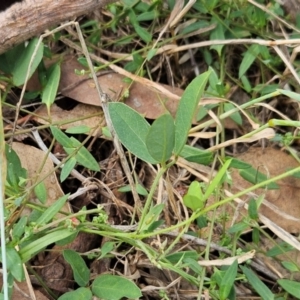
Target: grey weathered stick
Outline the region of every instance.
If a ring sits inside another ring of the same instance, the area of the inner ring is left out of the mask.
[[[23,0],[22,2],[16,3],[4,11],[0,13],[0,54],[4,52],[15,45],[20,43],[34,36],[40,35],[42,33],[46,30],[61,23],[104,6],[118,0],[62,0],[58,1],[48,0]]]

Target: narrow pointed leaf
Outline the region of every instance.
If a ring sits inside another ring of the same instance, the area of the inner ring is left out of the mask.
[[[243,169],[239,172],[242,177],[249,182],[253,184],[257,184],[262,182],[268,179],[268,177],[264,174],[258,171],[257,169],[251,167],[249,168]],[[279,186],[274,182],[272,182],[265,186],[269,189],[279,189]]]
[[[174,134],[175,130],[174,125],[174,120],[170,114],[164,114],[155,120],[150,128],[146,138],[146,146],[150,154],[153,158],[161,163],[165,162],[171,157],[174,146]]]
[[[254,288],[256,292],[260,295],[262,299],[270,300],[274,299],[274,296],[270,289],[262,282],[254,272],[246,267],[240,266],[240,267],[247,278],[252,287]]]
[[[69,196],[69,194],[67,194],[61,197],[57,200],[50,206],[46,209],[42,215],[40,216],[36,222],[37,225],[41,225],[46,224],[51,220],[53,219],[56,214],[60,211],[66,202]]]
[[[60,80],[60,73],[61,75],[60,65],[57,63],[50,67],[48,80],[46,85],[42,93],[42,103],[46,103],[47,108],[49,112],[50,107],[53,103],[56,97],[57,92]]]
[[[189,130],[190,130],[194,114],[195,114],[197,106],[203,93],[209,77],[210,75],[210,71],[208,71],[196,77],[188,86],[184,92],[182,96],[176,113],[175,122],[175,144],[174,151],[175,155],[179,155],[185,144],[187,139]]]
[[[15,56],[15,61],[12,73],[13,75],[13,81],[14,85],[19,86],[25,83],[25,81],[29,66],[30,62],[35,51],[35,49],[38,43],[38,38],[35,38],[30,41],[26,47],[20,51],[19,55]],[[31,76],[37,68],[42,59],[43,55],[43,51],[44,47],[43,43],[40,43],[37,50],[32,63],[29,74],[29,79]]]

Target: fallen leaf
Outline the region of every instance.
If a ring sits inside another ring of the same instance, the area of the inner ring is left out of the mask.
[[[260,207],[259,212],[281,227],[285,230],[291,233],[300,233],[300,179],[290,176],[282,179],[276,182],[280,188],[277,190],[269,190],[259,189],[253,192],[258,195],[265,194],[265,199],[272,205],[269,205],[265,200]],[[299,166],[299,164],[293,157],[282,151],[271,148],[264,149],[252,147],[246,152],[238,156],[238,159],[242,160],[252,165],[253,168],[257,168],[259,172],[263,173],[271,178],[272,177],[282,174],[288,170]],[[239,189],[244,189],[250,187],[251,185],[248,181],[244,180],[238,173],[238,171],[232,172],[233,186]],[[276,208],[272,209],[273,205]]]
[[[42,179],[45,185],[47,192],[47,200],[45,204],[48,207],[52,205],[56,200],[64,195],[63,191],[62,191],[55,174],[53,171],[54,165],[50,158],[45,159],[45,153],[41,150],[31,146],[20,143],[13,143],[12,147],[19,157],[23,168],[27,169],[28,181],[28,186],[32,186],[35,182]],[[63,208],[63,212],[72,212],[67,202]],[[32,202],[39,203],[34,194],[29,195]],[[43,169],[40,168],[44,162]],[[25,211],[28,213],[30,211]],[[44,176],[49,175],[46,177]]]
[[[103,112],[99,107],[80,103],[71,110],[65,110],[59,107],[54,103],[51,107],[50,112],[51,120],[47,121],[49,118],[47,109],[45,105],[40,106],[35,112],[35,116],[32,119],[41,124],[47,124],[58,123],[62,125],[58,126],[62,129],[67,129],[75,126],[86,125],[92,129],[97,127],[101,128],[100,126],[101,121],[104,121],[104,116]],[[94,137],[98,134],[98,130],[92,130],[91,133]],[[72,120],[76,120],[72,122]]]

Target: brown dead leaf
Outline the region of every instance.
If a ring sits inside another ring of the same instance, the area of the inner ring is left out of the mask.
[[[24,300],[33,299],[30,297],[30,293],[27,282],[25,281],[21,282],[16,282],[14,287],[11,300]],[[34,295],[35,293],[36,300],[50,300],[38,290],[34,290]],[[2,288],[2,283],[3,281],[2,274],[0,274],[0,279],[1,285],[0,283],[0,288]]]
[[[53,162],[48,157],[45,161],[45,154],[43,151],[31,146],[20,143],[13,143],[12,147],[19,157],[23,168],[27,169],[28,181],[28,186],[32,186],[36,182],[42,179],[45,185],[47,192],[47,200],[45,204],[48,207],[52,205],[56,200],[64,195],[63,191],[61,189],[56,177],[56,174],[52,172],[54,167]],[[67,202],[63,208],[63,212],[70,212],[70,208]],[[32,192],[30,200],[34,202],[39,203],[34,194]],[[44,179],[43,178],[51,172],[53,173]],[[44,161],[43,169],[41,167]]]
[[[291,233],[300,233],[300,200],[300,179],[290,176],[284,178],[277,182],[281,189],[276,190],[268,190],[266,194],[264,189],[259,189],[254,192],[258,195],[265,193],[265,197],[265,199],[272,204],[263,203],[258,211],[285,230]],[[261,172],[267,175],[268,171],[270,178],[284,173],[290,168],[294,168],[300,166],[294,158],[282,151],[271,148],[264,149],[252,147],[246,152],[238,156],[238,158],[250,164]],[[250,188],[251,184],[242,178],[237,171],[232,173],[234,187],[241,189]],[[276,206],[278,210],[271,209],[272,205]],[[293,218],[288,218],[289,215]]]
[[[51,118],[51,122],[46,120],[50,119],[49,118],[47,109],[45,105],[40,106],[35,112],[35,116],[33,118],[35,121],[41,124],[46,124],[59,123],[61,129],[67,129],[76,126],[85,125],[91,128],[94,128],[100,125],[101,120],[105,120],[104,119],[103,111],[96,106],[88,105],[81,103],[79,103],[76,107],[71,110],[65,110],[59,107],[54,103],[51,107],[50,112]],[[92,133],[93,137],[99,132],[95,129]],[[76,121],[68,123],[72,120],[76,120]]]
[[[161,93],[155,90],[136,82],[131,85],[129,95],[125,102],[128,105],[146,117],[151,119],[155,119],[165,112],[165,106],[174,116],[178,105],[178,100],[170,99]],[[59,91],[65,96],[69,97],[82,103],[98,106],[100,106],[100,100],[92,79],[89,79],[82,82],[83,76],[76,75],[74,71],[76,69],[81,70],[84,68],[72,57],[70,57],[62,64],[61,69],[62,70]],[[124,82],[125,77],[119,74],[112,72],[107,74],[107,72],[98,77],[100,85],[104,92],[108,94],[110,98],[116,100],[129,88],[130,84]],[[162,85],[168,90],[180,96],[182,95],[183,91],[178,88],[173,88],[166,85]],[[80,82],[73,88],[68,88],[73,86],[76,82]]]

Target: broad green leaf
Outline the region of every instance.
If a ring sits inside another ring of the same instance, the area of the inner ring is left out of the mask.
[[[240,267],[251,285],[258,294],[265,300],[270,300],[274,299],[274,296],[270,289],[264,284],[254,272],[246,267],[242,266],[240,266]]]
[[[51,126],[50,127],[51,131],[54,137],[58,142],[59,143],[64,147],[71,148],[73,147],[73,144],[69,137],[65,134],[59,129],[57,127]]]
[[[66,238],[74,234],[74,231],[67,229],[57,229],[59,230],[52,231],[52,232],[41,237],[20,249],[19,253],[22,259],[23,264],[24,263],[31,259],[32,257],[41,251],[49,245]]]
[[[81,125],[77,126],[74,126],[67,129],[66,132],[70,134],[84,134],[88,133],[91,129],[89,126],[85,125]]]
[[[40,182],[39,184],[34,187],[34,192],[36,196],[41,203],[45,204],[47,199],[47,192],[44,182]]]
[[[286,279],[280,279],[277,281],[280,286],[291,295],[297,298],[298,299],[300,299],[300,283],[298,282]]]
[[[23,266],[21,259],[18,252],[12,247],[8,247],[7,246],[6,251],[7,269],[10,271],[15,279],[20,282],[24,280],[25,278]]]
[[[134,110],[122,103],[117,102],[113,102],[108,104],[109,113],[115,130],[121,143],[125,146],[128,150],[139,158],[149,163],[154,164],[158,163],[158,161],[154,160],[151,155],[150,155],[146,146],[146,137],[150,127],[149,123],[139,114]]]
[[[69,175],[74,168],[77,162],[75,157],[70,157],[66,162],[62,168],[61,171],[60,177],[60,181],[63,182]]]
[[[23,48],[22,51],[20,51],[19,55],[15,56],[15,60],[14,67],[12,72],[14,85],[19,86],[25,83],[26,75],[27,74],[30,62],[35,51],[35,49],[38,43],[38,38],[33,38],[28,44],[28,45]],[[44,47],[43,43],[40,43],[38,47],[35,55],[33,59],[29,74],[29,78],[31,77],[34,72],[37,68],[42,59],[43,55],[43,51]]]
[[[63,295],[58,298],[58,300],[91,300],[93,297],[92,293],[89,288],[80,287],[74,291],[64,293]]]
[[[91,170],[96,171],[100,171],[100,167],[98,163],[92,155],[78,140],[73,137],[70,138],[70,139],[73,145],[71,149],[64,147],[64,150],[70,155],[75,151],[73,150],[78,150],[75,148],[79,148],[79,149],[75,155],[75,158],[78,163],[79,164]]]
[[[146,60],[149,61],[156,55],[158,49],[150,49],[147,54]]]
[[[240,66],[239,71],[239,78],[240,78],[244,75],[255,60],[260,52],[260,45],[254,44],[253,43],[245,53]]]
[[[36,222],[36,224],[37,226],[46,224],[55,217],[55,216],[62,208],[66,202],[69,196],[69,194],[65,194],[67,195],[62,196],[46,209]]]
[[[181,152],[180,153],[180,157],[182,157],[188,161],[193,162],[204,165],[209,165],[213,160],[213,152],[193,147],[185,144]]]
[[[133,299],[138,298],[142,296],[141,292],[134,282],[125,278],[119,276],[111,275],[101,275],[95,279],[92,285],[92,293],[103,300],[118,300],[124,298],[128,298]]]
[[[210,75],[210,71],[208,71],[196,77],[188,86],[184,92],[182,96],[176,113],[175,122],[175,144],[174,151],[175,155],[179,155],[183,148],[187,140],[189,130],[190,130],[194,114],[195,114],[197,106],[204,91],[207,82]]]
[[[42,103],[46,104],[48,112],[48,114],[50,110],[50,106],[54,103],[57,93],[60,80],[60,76],[61,72],[59,63],[56,63],[49,68],[49,74],[48,76],[46,85],[43,90],[42,95]]]
[[[224,164],[212,181],[210,182],[203,198],[203,201],[206,201],[208,198],[214,191],[221,182],[223,178],[223,177],[228,169],[231,163],[231,159],[228,159]]]
[[[243,169],[239,171],[239,173],[244,179],[253,184],[257,184],[263,182],[268,179],[267,176],[260,172],[256,169],[252,167],[251,168]],[[274,182],[273,182],[266,185],[267,189],[279,189],[279,186]]]
[[[230,117],[236,124],[241,125],[242,125],[242,118],[239,112],[234,112],[234,113],[230,115]],[[225,103],[224,106],[224,110],[225,112],[230,111],[230,110],[235,108],[235,106],[231,103]]]
[[[183,200],[184,204],[188,207],[194,211],[198,209],[202,209],[205,205],[205,203],[203,200],[203,194],[202,192],[200,183],[197,181],[193,181],[190,185],[188,191],[186,195],[184,195]]]
[[[174,120],[170,114],[164,114],[155,120],[151,126],[146,137],[146,146],[150,154],[155,160],[161,162],[159,163],[164,163],[171,157],[174,146],[174,138],[175,140],[174,131],[175,133]]]
[[[85,262],[81,256],[76,252],[73,250],[68,249],[63,251],[63,255],[66,261],[70,264],[73,271],[74,278],[76,282],[79,286],[84,287],[89,283],[90,276],[90,272],[88,267],[87,267]]]
[[[238,264],[236,260],[235,260],[229,267],[225,272],[222,278],[219,291],[220,299],[223,300],[227,299],[228,296],[233,287],[234,283],[237,273]]]

